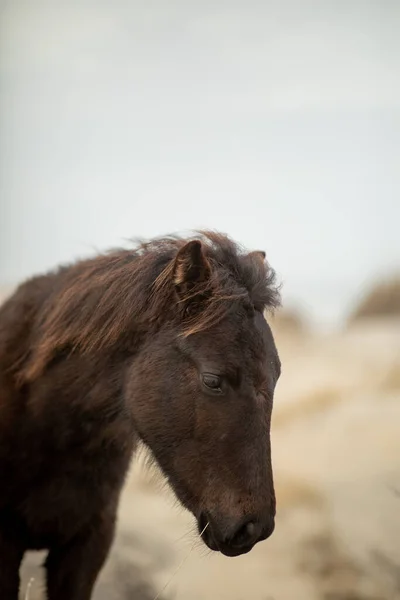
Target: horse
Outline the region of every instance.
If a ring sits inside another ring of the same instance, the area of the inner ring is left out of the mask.
[[[282,368],[267,315],[280,305],[280,287],[263,251],[246,251],[224,233],[202,230],[190,236],[169,235],[140,242],[132,248],[113,249],[25,280],[0,309],[0,596],[2,600],[17,600],[20,589],[19,568],[26,550],[45,550],[46,587],[48,600],[89,600],[113,543],[120,494],[138,443],[148,448],[182,506],[193,513],[200,538],[209,549],[233,557],[244,554],[273,533],[276,507],[271,459],[270,427],[274,390]]]

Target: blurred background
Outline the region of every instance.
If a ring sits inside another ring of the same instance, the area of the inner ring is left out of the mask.
[[[283,284],[284,307],[272,321],[283,363],[283,374],[277,390],[273,424],[273,453],[278,501],[278,525],[272,538],[245,556],[233,560],[206,553],[200,545],[190,552],[195,536],[191,517],[178,510],[156,474],[149,477],[139,462],[132,471],[122,500],[118,537],[96,592],[97,600],[153,599],[184,556],[190,555],[161,598],[183,600],[394,600],[400,597],[400,114],[400,4],[394,0],[179,1],[175,0],[0,0],[0,292],[4,298],[23,278],[106,248],[126,244],[129,238],[154,236],[205,227],[222,230],[250,249],[263,249]],[[24,565],[24,581],[35,576],[29,597],[41,598],[37,556],[31,556]]]

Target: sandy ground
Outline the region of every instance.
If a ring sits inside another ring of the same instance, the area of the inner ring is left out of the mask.
[[[279,333],[277,339],[283,363],[283,373],[276,394],[273,422],[273,458],[277,492],[277,526],[272,538],[258,545],[249,555],[232,559],[208,552],[196,538],[193,518],[177,506],[170,492],[160,486],[158,476],[149,477],[137,463],[127,482],[120,509],[118,534],[108,562],[101,575],[95,594],[96,600],[153,600],[184,558],[185,562],[161,597],[165,600],[400,600],[400,322],[381,322],[358,326],[346,331],[322,335]],[[41,599],[41,575],[38,565],[43,556],[32,554],[27,556],[22,570],[24,595],[30,576],[35,578],[29,592],[30,600]]]

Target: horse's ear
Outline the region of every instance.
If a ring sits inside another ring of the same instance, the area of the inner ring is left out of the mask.
[[[205,284],[209,280],[211,273],[211,269],[210,264],[204,253],[203,246],[200,240],[194,240],[187,243],[179,250],[174,262],[173,274],[174,282],[178,296],[183,297],[189,295],[194,292],[197,285]]]
[[[251,259],[255,259],[264,264],[264,262],[266,258],[266,254],[265,252],[261,250],[256,250],[258,251],[253,251],[248,254],[248,257]]]
[[[266,253],[261,250],[256,250],[249,253],[243,256],[243,264],[245,269],[252,271],[256,270],[261,276],[263,272],[265,272],[267,267],[266,262]]]

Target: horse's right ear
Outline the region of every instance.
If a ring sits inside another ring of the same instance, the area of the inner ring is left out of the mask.
[[[196,294],[195,288],[198,286],[204,286],[210,278],[211,272],[210,264],[205,255],[201,240],[194,240],[187,243],[179,250],[174,262],[173,273],[174,284],[179,297],[183,298]]]

